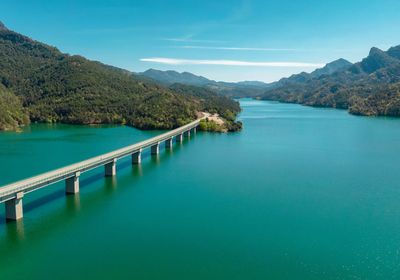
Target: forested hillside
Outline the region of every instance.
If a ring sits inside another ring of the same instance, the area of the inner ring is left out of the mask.
[[[390,48],[385,52],[377,48],[372,48],[368,56],[360,62],[354,64],[330,73],[314,76],[309,74],[300,76],[295,76],[299,79],[287,79],[286,83],[282,83],[275,87],[268,90],[260,97],[263,99],[304,104],[312,106],[329,107],[348,109],[351,114],[375,116],[375,115],[396,116],[400,116],[400,46]]]
[[[88,60],[80,56],[72,56],[61,53],[58,49],[36,41],[8,29],[0,23],[0,83],[8,97],[1,97],[6,99],[15,94],[16,100],[15,107],[20,101],[22,106],[18,112],[26,112],[31,121],[48,122],[59,122],[79,124],[110,123],[125,123],[143,129],[168,129],[180,126],[196,118],[199,111],[208,109],[211,105],[203,99],[192,95],[188,95],[181,91],[177,92],[173,90],[142,79],[127,71],[100,63]],[[1,119],[0,129],[6,125]],[[5,111],[1,107],[1,114],[5,116]],[[234,104],[233,99],[226,102]],[[18,113],[11,108],[13,112]]]
[[[27,114],[25,110],[22,106],[22,104],[18,97],[9,91],[5,89],[5,87],[0,84],[0,130],[16,130],[19,126],[24,125],[29,123],[29,119]]]

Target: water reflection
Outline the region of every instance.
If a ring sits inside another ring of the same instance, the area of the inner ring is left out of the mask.
[[[117,176],[114,176],[110,177],[106,177],[104,181],[104,185],[108,193],[108,191],[114,192],[117,188]]]
[[[24,223],[23,219],[19,219],[21,220],[13,221],[9,221],[6,223],[6,227],[7,235],[8,240],[14,243],[23,241],[25,238],[25,234]]]
[[[138,165],[133,165],[132,170],[132,175],[135,176],[142,177],[143,175],[143,169],[141,164],[136,164]]]
[[[151,162],[157,165],[161,164],[160,163],[160,154],[155,154],[157,155],[152,155],[151,158]]]
[[[68,213],[73,214],[77,214],[81,209],[81,204],[80,193],[75,193],[77,194],[66,196],[66,208]]]
[[[174,151],[172,147],[170,148],[165,150],[165,153],[168,155],[172,155]]]

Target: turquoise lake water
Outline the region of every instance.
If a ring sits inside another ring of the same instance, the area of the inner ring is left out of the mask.
[[[24,220],[7,224],[4,220],[4,206],[0,207],[0,279],[203,279],[400,279],[400,119],[355,117],[341,110],[312,108],[296,105],[250,100],[241,100],[243,111],[240,117],[245,126],[241,133],[223,134],[200,133],[169,151],[162,150],[158,158],[145,153],[142,166],[131,166],[129,158],[118,161],[117,177],[104,179],[102,167],[82,175],[80,195],[65,196],[63,182],[24,196]],[[148,138],[159,133],[118,126],[80,126],[35,124],[18,133],[0,133],[0,185],[56,168]]]

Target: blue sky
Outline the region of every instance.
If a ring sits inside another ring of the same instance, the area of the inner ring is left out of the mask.
[[[273,81],[285,76],[303,71],[311,71],[320,65],[341,57],[356,62],[367,55],[370,47],[375,46],[385,49],[391,46],[400,44],[400,1],[390,0],[337,0],[333,1],[313,0],[234,0],[170,1],[156,0],[152,1],[104,0],[1,0],[0,18],[9,28],[59,48],[63,52],[82,55],[89,58],[133,71],[143,71],[149,68],[165,70],[189,71],[212,79],[228,81],[251,80]]]

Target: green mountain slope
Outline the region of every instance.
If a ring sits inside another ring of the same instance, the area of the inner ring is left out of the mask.
[[[316,79],[324,75],[329,75],[337,72],[343,70],[348,69],[353,64],[348,61],[344,59],[339,59],[325,65],[324,67],[317,69],[310,73],[303,72],[298,74],[294,74],[287,78],[283,78],[276,82],[270,83],[270,89],[279,88],[279,87],[288,86],[292,85],[293,86],[304,83],[312,79]]]
[[[5,89],[5,87],[0,84],[0,130],[16,130],[19,126],[24,125],[29,123],[29,119],[27,114],[23,107],[21,102],[19,98],[9,91]]]
[[[385,52],[376,48],[372,48],[368,56],[361,61],[343,69],[327,74],[315,77],[310,77],[310,74],[303,75],[304,79],[299,79],[295,82],[291,82],[279,85],[266,91],[261,97],[262,99],[286,102],[298,103],[312,106],[329,107],[348,109],[350,113],[360,115],[373,115],[400,116],[400,46],[392,48]]]
[[[174,91],[150,81],[146,81],[128,71],[88,60],[80,56],[72,56],[62,53],[55,48],[33,40],[25,36],[9,30],[1,24],[0,31],[0,84],[13,93],[20,99],[29,116],[32,121],[49,122],[59,122],[81,124],[106,123],[125,123],[143,129],[168,129],[180,126],[196,118],[199,111],[208,109],[200,98]]]

